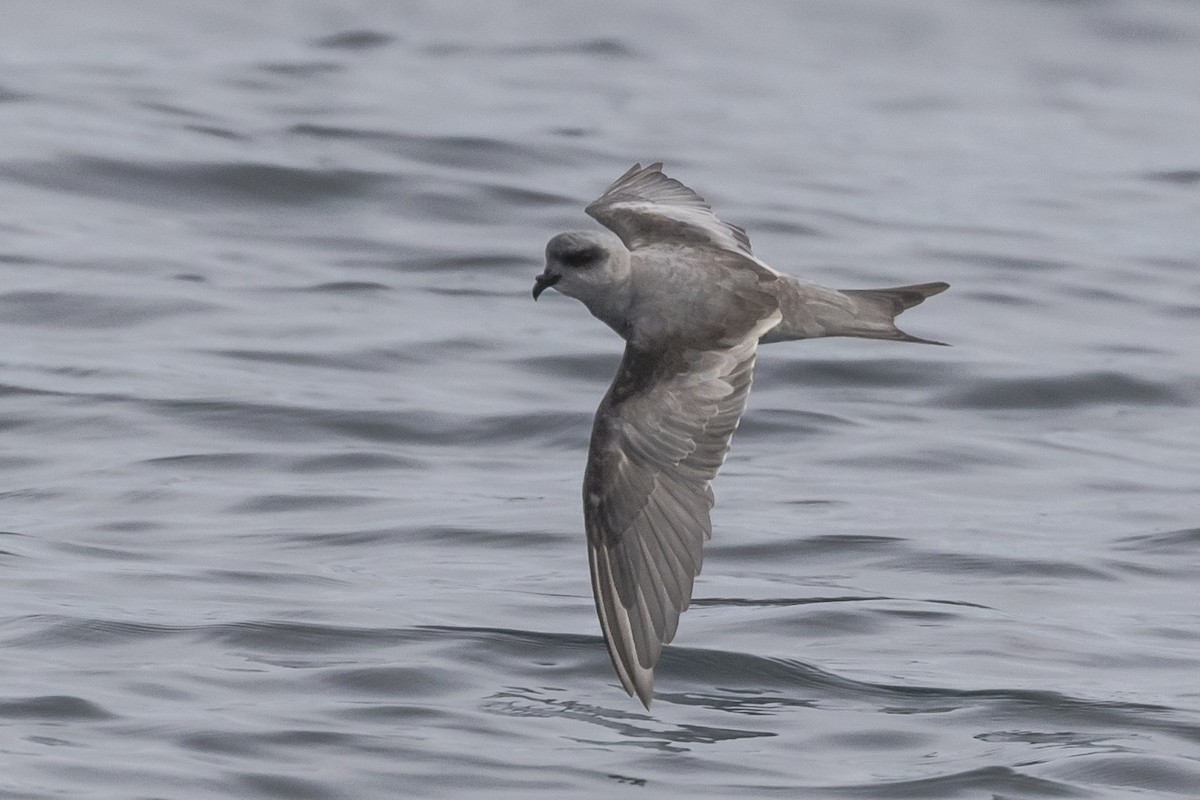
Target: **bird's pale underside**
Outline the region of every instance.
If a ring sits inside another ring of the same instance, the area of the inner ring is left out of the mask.
[[[702,197],[662,172],[660,163],[643,168],[636,164],[585,210],[610,231],[570,232],[553,237],[546,248],[546,268],[534,283],[534,299],[549,286],[578,299],[626,340],[625,357],[595,416],[583,486],[583,505],[594,599],[608,650],[623,687],[649,707],[656,663],[664,645],[672,640],[701,568],[703,543],[711,535],[712,481],[724,459],[745,406],[758,344],[826,336],[842,336],[933,343],[899,331],[893,317],[949,287],[943,282],[874,290],[834,290],[780,274],[755,257],[744,229],[718,220]]]

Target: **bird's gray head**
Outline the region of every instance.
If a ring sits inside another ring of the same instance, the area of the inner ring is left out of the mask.
[[[605,318],[601,311],[620,297],[629,276],[629,252],[614,234],[602,231],[578,231],[558,234],[547,243],[545,270],[535,280],[533,295],[535,301],[545,289],[553,286],[557,291],[580,300],[598,317]]]

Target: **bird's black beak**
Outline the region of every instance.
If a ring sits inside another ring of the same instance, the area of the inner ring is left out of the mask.
[[[551,287],[561,279],[561,274],[554,275],[543,273],[536,277],[534,286],[532,292],[533,299],[536,301],[542,292],[547,288]]]

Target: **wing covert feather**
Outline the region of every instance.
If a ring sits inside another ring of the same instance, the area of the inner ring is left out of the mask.
[[[585,212],[618,235],[630,250],[646,245],[667,241],[679,244],[712,245],[753,258],[749,237],[742,227],[722,221],[714,215],[709,204],[698,194],[680,182],[663,174],[661,161],[644,168],[637,163],[609,187],[600,197],[585,208]]]

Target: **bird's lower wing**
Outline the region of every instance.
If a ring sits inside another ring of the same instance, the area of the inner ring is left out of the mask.
[[[629,346],[611,388],[596,414],[584,484],[584,505],[593,588],[597,610],[610,656],[625,689],[650,705],[654,669],[663,645],[674,637],[680,613],[689,605],[693,581],[701,569],[703,543],[711,534],[710,511],[714,498],[708,485],[723,462],[750,388],[758,336],[780,321],[777,309],[761,320],[743,336],[708,349],[681,347],[648,353]]]

